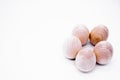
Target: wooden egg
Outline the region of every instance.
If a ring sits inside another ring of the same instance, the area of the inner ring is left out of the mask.
[[[94,45],[95,45],[99,42],[107,39],[108,35],[108,31],[109,32],[106,26],[102,25],[99,25],[95,27],[91,32],[89,36],[90,40],[90,42]]]
[[[111,60],[113,53],[113,48],[111,44],[109,42],[105,41],[100,41],[99,44],[98,42],[94,48],[94,50],[96,57],[96,59],[97,63],[102,64],[106,64]]]
[[[66,58],[73,59],[75,59],[78,52],[82,47],[81,41],[77,38],[77,37],[73,36],[69,38],[65,41],[63,49],[64,49],[64,53]]]
[[[77,37],[81,40],[82,45],[85,45],[87,42],[89,38],[89,31],[85,25],[80,25],[76,26],[73,30],[73,33],[72,34]]]
[[[83,72],[88,72],[93,70],[96,64],[96,59],[95,54],[92,49],[88,48],[84,48],[82,49],[81,49],[78,53],[76,57],[75,64],[78,70],[82,71]]]

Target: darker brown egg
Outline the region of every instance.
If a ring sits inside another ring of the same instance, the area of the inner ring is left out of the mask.
[[[97,26],[91,31],[89,36],[90,40],[90,42],[94,45],[95,45],[99,42],[107,39],[108,37],[108,32],[109,32],[106,26],[102,25],[99,25]]]

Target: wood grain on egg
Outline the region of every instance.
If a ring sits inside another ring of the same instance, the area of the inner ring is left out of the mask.
[[[109,32],[106,26],[102,25],[99,25],[97,26],[93,29],[92,30],[90,33],[89,38],[90,38],[90,42],[94,45],[95,45],[100,41],[106,40],[108,37],[108,32]]]

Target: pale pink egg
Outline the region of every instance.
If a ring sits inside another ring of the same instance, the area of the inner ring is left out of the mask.
[[[94,49],[94,51],[96,55],[96,57],[97,63],[102,64],[106,64],[111,60],[113,53],[113,48],[111,44],[109,42],[105,41],[99,41],[101,42],[97,43]]]
[[[71,59],[75,59],[76,56],[78,52],[82,47],[81,42],[77,37],[73,36],[69,38],[65,41],[63,49],[64,51],[65,57]]]
[[[96,64],[96,58],[94,53],[92,49],[88,48],[84,48],[82,49],[81,49],[78,53],[76,57],[75,64],[77,68],[78,69],[83,72],[88,72],[93,70]]]
[[[80,25],[76,26],[73,30],[73,33],[72,34],[77,37],[81,40],[82,45],[85,45],[87,42],[89,38],[89,31],[85,25]]]
[[[99,25],[92,29],[91,33],[90,31],[89,39],[90,37],[90,42],[94,45],[95,45],[99,42],[107,39],[108,38],[108,34],[109,32],[107,27],[103,25]]]

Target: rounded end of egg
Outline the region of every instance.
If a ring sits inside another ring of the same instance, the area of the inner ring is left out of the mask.
[[[78,25],[73,29],[72,33],[73,32],[72,34],[77,37],[81,40],[82,45],[85,45],[87,43],[89,36],[89,32],[88,28],[84,25]]]
[[[73,36],[69,38],[65,41],[63,48],[64,54],[66,58],[71,59],[75,59],[78,52],[82,47],[81,42],[77,37]]]
[[[92,71],[95,67],[96,63],[96,58],[94,52],[93,53],[92,49],[88,48],[84,48],[79,51],[77,56],[76,57],[75,64],[77,69],[83,72],[88,72]]]
[[[100,41],[102,42],[97,43],[94,49],[94,51],[96,55],[96,60],[98,64],[105,64],[109,63],[112,57],[113,53],[113,48],[111,44],[109,42],[105,41]]]

